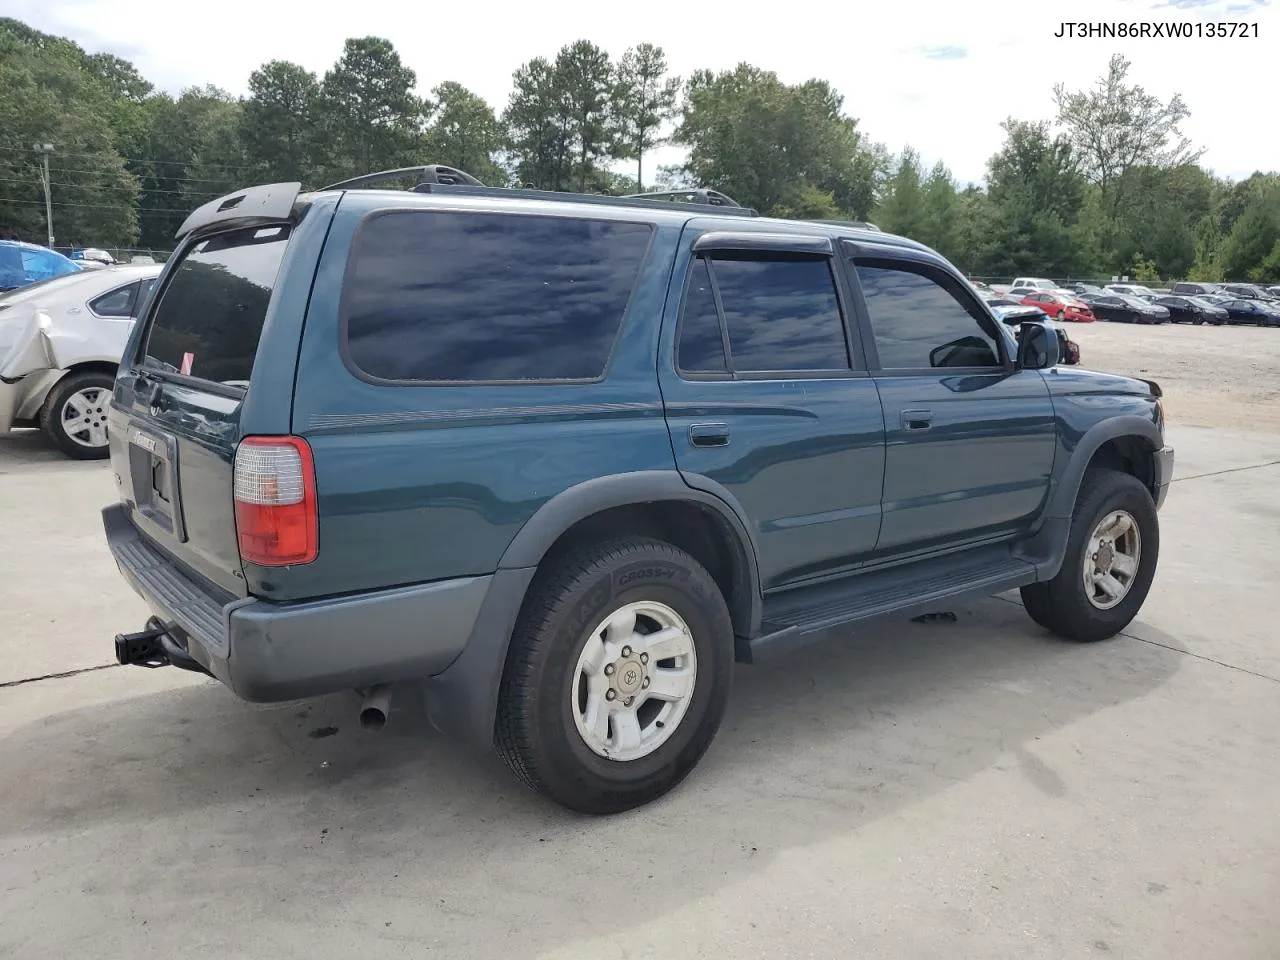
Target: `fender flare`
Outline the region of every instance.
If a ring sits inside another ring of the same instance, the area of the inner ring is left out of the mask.
[[[1138,438],[1150,445],[1153,454],[1163,447],[1163,439],[1159,430],[1151,420],[1135,415],[1125,415],[1097,423],[1082,436],[1068,456],[1066,463],[1052,483],[1043,522],[1037,532],[1027,541],[1015,549],[1015,554],[1035,565],[1037,581],[1051,580],[1061,568],[1070,534],[1074,507],[1087,466],[1099,449],[1110,440],[1132,437]]]
[[[735,612],[735,622],[746,636],[756,632],[760,621],[761,595],[756,543],[744,511],[729,491],[706,477],[694,477],[698,487],[691,486],[677,470],[647,470],[594,478],[568,488],[545,502],[521,528],[508,546],[498,565],[499,569],[535,567],[559,537],[576,523],[608,509],[654,502],[675,501],[697,504],[712,513],[732,535],[735,542],[730,544],[745,575],[745,583],[739,584],[745,594],[745,606]]]
[[[1162,448],[1164,442],[1160,431],[1150,419],[1135,415],[1126,415],[1104,420],[1094,425],[1082,436],[1072,452],[1055,486],[1048,511],[1049,518],[1070,519],[1086,468],[1096,452],[1108,441],[1126,437],[1135,437],[1143,440],[1150,446],[1152,454]]]
[[[552,497],[523,525],[502,556],[469,638],[461,653],[443,672],[426,679],[426,707],[432,725],[481,749],[492,748],[500,685],[506,665],[511,634],[538,564],[561,535],[579,521],[606,509],[660,501],[678,501],[697,504],[712,512],[735,537],[747,580],[735,629],[753,635],[759,630],[762,602],[755,542],[741,507],[726,489],[703,476],[690,477],[708,490],[691,487],[677,470],[653,470],[601,477],[575,485]]]

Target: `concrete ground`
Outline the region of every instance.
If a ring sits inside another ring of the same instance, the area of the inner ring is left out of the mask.
[[[1084,647],[1049,639],[1026,618],[1014,595],[957,607],[958,623],[892,623],[846,635],[772,668],[740,668],[728,721],[703,763],[677,792],[642,810],[605,820],[574,817],[524,792],[494,760],[466,755],[402,709],[377,736],[358,729],[353,696],[267,707],[246,706],[214,683],[177,671],[110,667],[110,635],[142,624],[143,608],[118,578],[101,540],[97,509],[114,494],[106,466],[64,462],[33,434],[0,439],[0,610],[0,958],[450,957],[883,958],[1270,958],[1280,956],[1280,593],[1275,581],[1280,540],[1280,437],[1182,426],[1169,430],[1178,451],[1177,479],[1164,511],[1161,568],[1145,610],[1124,637]]]

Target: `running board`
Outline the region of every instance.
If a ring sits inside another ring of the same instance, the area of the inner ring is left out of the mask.
[[[911,616],[937,611],[939,603],[972,596],[988,596],[1037,581],[1035,565],[1010,556],[1007,544],[855,575],[833,582],[793,589],[766,597],[760,634],[746,644],[746,662],[756,663],[785,654],[819,639],[826,630],[887,616]]]

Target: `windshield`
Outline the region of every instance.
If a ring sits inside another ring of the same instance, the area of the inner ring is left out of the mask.
[[[1125,303],[1131,306],[1144,309],[1148,308],[1152,305],[1136,296],[1131,295],[1117,294],[1118,298]]]

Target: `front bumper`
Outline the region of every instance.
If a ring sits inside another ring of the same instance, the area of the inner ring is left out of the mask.
[[[1161,507],[1166,499],[1169,487],[1173,479],[1175,456],[1173,447],[1166,445],[1155,453],[1153,460],[1154,467],[1153,488],[1153,493],[1157,510]]]
[[[24,388],[21,380],[10,382],[0,378],[0,435],[7,433],[16,417],[16,413],[21,401]]]
[[[16,424],[34,423],[49,392],[62,375],[63,371],[50,369],[35,371],[17,378],[0,379],[0,436],[9,431]]]
[[[178,564],[135,527],[122,503],[102,510],[107,542],[122,576],[154,612],[147,628],[164,630],[169,662],[208,673],[251,702],[277,702],[439,674],[457,658],[469,640],[492,576],[478,576],[316,600],[282,603],[229,596]]]

